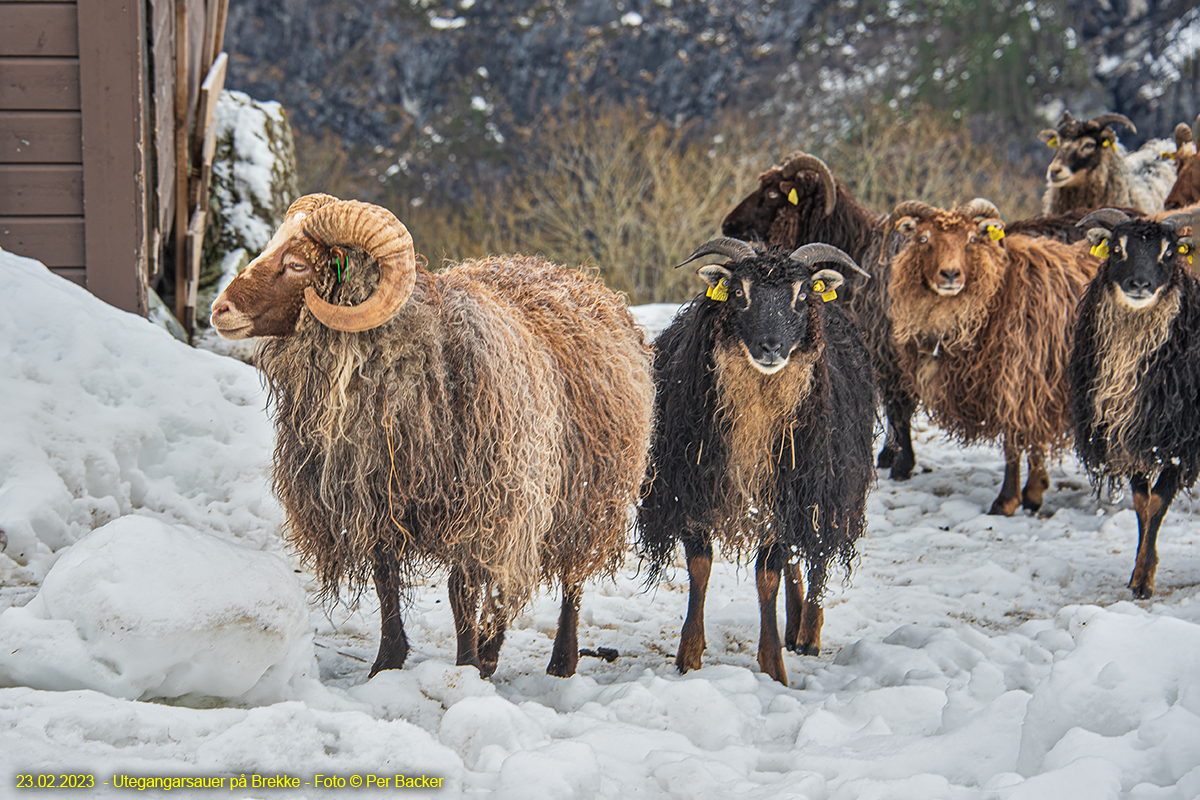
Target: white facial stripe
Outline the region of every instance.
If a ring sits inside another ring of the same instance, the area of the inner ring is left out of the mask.
[[[751,300],[750,287],[750,283],[747,279],[743,278],[741,280],[744,297],[746,304],[746,308],[749,308]]]
[[[1119,237],[1120,246],[1122,253],[1128,253],[1127,246],[1128,235],[1123,236]]]
[[[1161,243],[1161,247],[1160,251],[1159,260],[1161,261],[1163,257],[1166,253],[1170,245],[1169,241],[1164,239]]]

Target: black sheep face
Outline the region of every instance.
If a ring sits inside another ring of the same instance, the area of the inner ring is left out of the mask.
[[[1093,254],[1108,257],[1103,272],[1118,290],[1117,295],[1128,307],[1135,309],[1145,309],[1154,305],[1165,287],[1170,285],[1175,271],[1191,255],[1190,237],[1180,238],[1171,227],[1145,220],[1135,220],[1115,226],[1111,231],[1104,228],[1093,228],[1088,231],[1088,237],[1093,245]]]
[[[836,290],[844,281],[842,274],[832,268],[814,271],[793,261],[785,254],[758,257],[726,264],[702,266],[697,272],[710,286],[708,297],[728,304],[731,333],[737,337],[753,367],[763,374],[774,374],[785,368],[794,352],[811,350],[815,345],[810,327],[810,306],[822,302],[822,297],[833,299]]]

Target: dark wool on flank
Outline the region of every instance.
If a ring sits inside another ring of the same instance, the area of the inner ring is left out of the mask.
[[[701,295],[684,308],[655,341],[656,418],[649,465],[650,486],[639,510],[640,549],[649,566],[648,582],[655,582],[673,558],[676,544],[682,541],[723,544],[739,552],[761,545],[779,544],[803,559],[823,580],[814,590],[820,594],[827,567],[835,561],[848,571],[864,527],[866,491],[874,477],[871,454],[876,401],[868,353],[855,326],[835,303],[823,303],[814,293],[807,301],[811,336],[805,344],[813,363],[810,388],[800,404],[778,410],[782,434],[763,455],[764,466],[770,469],[768,498],[755,498],[757,513],[744,505],[727,478],[733,410],[721,407],[716,359],[719,343],[731,338],[729,305]]]

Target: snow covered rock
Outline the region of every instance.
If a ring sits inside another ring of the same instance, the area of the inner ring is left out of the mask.
[[[175,698],[187,695],[237,698],[253,704],[285,699],[289,682],[305,673],[314,658],[306,595],[290,566],[277,555],[255,551],[210,535],[130,515],[111,522],[73,545],[48,573],[37,596],[28,605],[0,613],[0,685],[20,685],[49,690],[92,689],[126,699]]]
[[[227,90],[221,93],[216,109],[217,142],[210,189],[210,219],[205,239],[197,304],[197,321],[201,327],[207,327],[212,302],[223,286],[259,253],[281,221],[288,207],[297,196],[295,151],[292,133],[282,106],[276,102],[260,102],[242,92]]]

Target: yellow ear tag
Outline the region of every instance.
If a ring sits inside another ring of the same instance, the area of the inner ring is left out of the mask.
[[[1048,139],[1047,145],[1052,148],[1057,148],[1059,144],[1058,138],[1054,135],[1049,141]]]
[[[707,297],[720,302],[728,300],[728,278],[723,277],[716,286],[710,286],[706,293]]]
[[[798,204],[798,191],[794,188],[788,194],[788,201],[794,205]]]
[[[1106,239],[1091,247],[1091,254],[1097,258],[1106,259],[1109,254],[1108,240]]]
[[[1111,142],[1109,140],[1105,140],[1101,143],[1103,147],[1109,147],[1111,146]]]
[[[813,290],[819,294],[824,302],[828,302],[837,298],[836,290],[831,289],[826,292],[826,284],[821,280],[816,280],[813,284]]]
[[[1193,264],[1193,255],[1191,254],[1189,246],[1185,244],[1180,245],[1179,252],[1182,255],[1186,255],[1189,264]]]
[[[989,225],[987,229],[989,236],[992,241],[998,241],[1003,238],[1005,235],[1004,229],[996,225]]]

